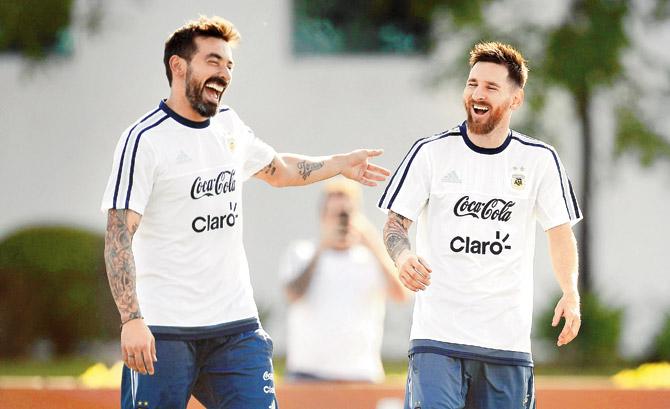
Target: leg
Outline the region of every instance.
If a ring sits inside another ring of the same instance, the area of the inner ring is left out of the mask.
[[[468,387],[468,381],[463,370],[461,360],[438,354],[428,353],[418,353],[410,356],[405,401],[405,409],[463,409],[465,404],[465,397]]]
[[[467,361],[466,370],[472,375],[472,386],[467,398],[467,409],[486,409],[509,408],[535,409],[535,402],[533,368],[524,366],[506,365],[499,365],[476,361]]]
[[[121,408],[126,409],[141,409],[164,408],[185,409],[191,394],[191,390],[196,376],[195,351],[193,346],[190,342],[182,341],[174,341],[156,340],[156,349],[158,361],[154,363],[155,375],[142,375],[124,366],[123,370],[121,392]]]
[[[194,396],[208,409],[245,409],[249,408],[268,409],[277,409],[272,361],[273,342],[264,330],[260,329],[228,337],[224,337],[208,340],[207,355],[203,358],[200,375],[193,391]]]

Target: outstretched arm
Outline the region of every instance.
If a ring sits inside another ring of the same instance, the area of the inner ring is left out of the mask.
[[[578,280],[578,258],[576,240],[569,223],[565,223],[547,231],[551,259],[554,272],[563,294],[555,309],[551,326],[557,326],[562,316],[566,321],[557,341],[557,345],[561,346],[569,343],[577,336],[581,325],[580,306],[580,297],[577,284]]]
[[[132,239],[141,221],[141,216],[132,210],[110,209],[108,213],[107,231],[105,237],[105,248],[104,255],[108,279],[111,291],[121,317],[121,345],[123,360],[129,368],[144,374],[154,374],[153,362],[157,360],[156,355],[154,338],[149,329],[143,321],[136,292],[136,278],[134,257],[132,251]]]
[[[390,173],[387,169],[370,163],[368,159],[381,155],[383,150],[374,150],[360,149],[349,153],[326,156],[314,157],[288,153],[278,154],[265,168],[253,175],[275,187],[295,186],[306,185],[341,174],[346,177],[368,186],[376,186],[378,181],[383,181]]]
[[[425,289],[430,283],[430,275],[432,271],[424,259],[412,253],[408,235],[408,231],[412,221],[399,214],[389,210],[387,220],[383,231],[386,248],[391,258],[394,262],[398,269],[400,281],[404,286],[414,292]]]

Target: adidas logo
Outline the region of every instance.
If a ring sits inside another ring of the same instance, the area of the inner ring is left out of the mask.
[[[180,150],[179,153],[176,158],[176,163],[179,164],[191,161],[191,158],[182,150]]]
[[[462,181],[459,177],[456,171],[452,170],[452,171],[442,178],[442,182],[449,183],[459,184],[463,182]]]

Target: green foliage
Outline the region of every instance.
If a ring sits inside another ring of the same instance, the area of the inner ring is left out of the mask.
[[[570,18],[556,30],[549,33],[546,57],[542,71],[551,82],[564,86],[575,95],[584,95],[601,85],[609,84],[621,74],[622,68],[619,56],[628,44],[627,36],[624,30],[624,19],[628,10],[627,2],[622,0],[583,0],[574,2]]]
[[[560,365],[571,366],[594,366],[611,365],[620,361],[618,350],[621,330],[622,316],[622,310],[608,307],[601,302],[594,293],[583,294],[581,301],[582,324],[578,336],[570,343],[560,348],[559,353]],[[554,312],[553,305],[548,310],[542,313],[540,321],[543,325],[538,330],[539,336],[554,344],[563,327],[563,320],[556,328],[543,324],[552,322]]]
[[[653,345],[653,349],[652,353],[651,360],[660,361],[670,361],[670,314],[666,314],[665,319],[663,325],[661,329],[655,338]]]
[[[621,107],[618,111],[617,115],[618,119],[615,148],[615,155],[620,156],[626,152],[634,152],[639,154],[641,164],[649,168],[657,159],[666,158],[670,158],[670,143],[661,136],[654,132],[633,112],[628,108]]]
[[[3,347],[0,355],[9,356],[25,354],[36,339],[45,338],[53,342],[58,353],[72,352],[79,341],[111,337],[117,330],[118,315],[108,289],[104,267],[103,252],[104,244],[101,236],[82,230],[64,227],[35,227],[21,230],[4,239],[0,244],[0,343]]]
[[[71,19],[73,4],[73,0],[2,0],[0,4],[0,51],[16,51],[34,59],[44,58],[50,52],[56,52],[65,53],[69,52],[72,46],[68,29],[71,23]]]

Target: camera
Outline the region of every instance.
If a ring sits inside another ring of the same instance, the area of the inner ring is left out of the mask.
[[[338,217],[339,231],[342,236],[344,236],[348,233],[349,227],[349,225],[350,215],[348,211],[343,211],[339,213]]]

